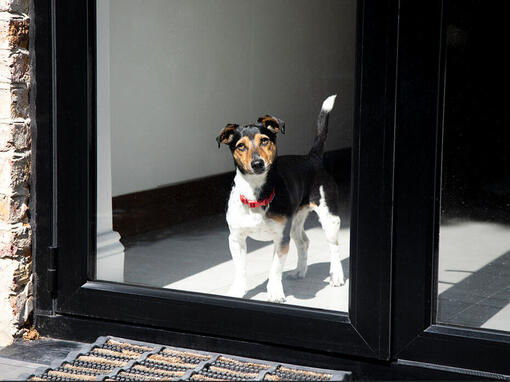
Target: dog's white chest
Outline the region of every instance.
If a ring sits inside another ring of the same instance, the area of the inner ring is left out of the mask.
[[[267,216],[263,208],[251,208],[235,200],[235,195],[231,195],[231,199],[229,201],[227,214],[226,216],[227,222],[231,231],[236,231],[257,240],[264,241],[271,241],[280,237],[283,231],[284,227],[281,223],[267,217]]]
[[[284,230],[284,225],[280,222],[274,220],[268,217],[266,213],[266,209],[260,207],[252,208],[242,203],[240,199],[240,195],[244,195],[247,199],[255,199],[254,191],[259,185],[255,183],[257,179],[249,183],[238,173],[235,179],[235,185],[230,195],[226,217],[231,232],[237,232],[243,235],[249,236],[255,240],[266,241],[271,241],[279,238]],[[261,186],[266,179],[262,177],[259,181]]]

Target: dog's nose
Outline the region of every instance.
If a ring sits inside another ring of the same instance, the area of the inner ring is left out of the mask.
[[[251,162],[251,166],[254,172],[256,173],[260,173],[264,171],[264,169],[265,165],[263,160],[261,159],[256,159]]]

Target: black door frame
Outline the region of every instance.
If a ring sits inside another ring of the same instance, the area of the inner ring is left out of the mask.
[[[95,228],[91,225],[95,194],[95,1],[56,2],[52,0],[33,1],[35,18],[34,46],[38,65],[46,60],[40,48],[48,35],[53,44],[46,58],[52,64],[37,66],[35,73],[37,89],[34,105],[37,115],[36,160],[35,169],[38,190],[34,202],[37,213],[35,217],[37,294],[36,321],[43,322],[49,317],[80,317],[112,321],[188,333],[194,333],[223,338],[261,342],[370,358],[389,359],[390,333],[390,309],[391,239],[393,168],[394,86],[397,22],[397,1],[360,1],[358,12],[358,30],[356,123],[353,162],[353,209],[351,223],[350,305],[348,314],[215,296],[97,281],[92,281],[95,261],[91,254],[94,247]],[[56,290],[49,291],[55,272],[46,270],[56,268]],[[368,69],[370,62],[379,62],[378,72]],[[52,267],[48,251],[51,245],[56,267]],[[52,157],[53,166],[42,165]],[[41,226],[51,222],[52,231]],[[50,94],[50,101],[41,97]]]
[[[446,62],[446,12],[448,0],[429,2],[427,7],[417,7],[410,1],[400,1],[399,66],[397,86],[396,147],[395,159],[394,272],[392,357],[404,364],[431,367],[447,367],[462,368],[467,373],[497,377],[483,372],[510,375],[510,333],[440,324],[436,324],[437,272],[441,186],[442,145]],[[408,102],[411,96],[414,102]]]
[[[510,374],[510,337],[504,333],[434,324],[440,169],[444,59],[444,20],[442,0],[419,2],[408,0],[361,0],[358,11],[357,93],[356,120],[359,134],[355,136],[354,185],[353,206],[368,200],[352,216],[354,251],[351,276],[359,282],[363,277],[374,278],[371,283],[352,283],[350,315],[322,313],[312,310],[219,298],[101,282],[88,281],[87,257],[94,228],[89,224],[90,193],[95,189],[90,172],[93,150],[94,72],[90,70],[94,47],[89,35],[96,27],[82,16],[88,13],[86,1],[61,2],[56,6],[56,0],[32,0],[30,33],[32,78],[31,105],[33,140],[33,163],[31,197],[35,275],[35,323],[42,334],[84,340],[106,333],[156,341],[235,352],[249,356],[306,362],[319,366],[355,368],[366,378],[403,378],[408,376],[455,378],[454,374],[438,374],[402,365],[418,365],[439,369],[456,368]],[[161,313],[171,299],[175,311],[201,315],[204,306],[213,306],[213,317],[225,318],[234,305],[243,309],[240,320],[255,330],[258,322],[278,316],[287,319],[292,332],[279,323],[280,335],[272,338],[269,330],[250,334],[208,328],[197,321],[189,323]],[[288,337],[295,329],[309,330],[320,326],[320,335],[307,341]],[[382,230],[368,240],[362,235],[377,223]],[[388,359],[396,363],[367,361],[371,358]],[[332,327],[333,335],[325,340],[324,333]],[[374,374],[361,372],[368,364]],[[140,305],[144,307],[143,313],[135,314]],[[70,80],[55,81],[58,75]],[[74,92],[77,98],[63,97]],[[486,374],[474,372],[477,379]],[[380,189],[381,197],[373,197]]]

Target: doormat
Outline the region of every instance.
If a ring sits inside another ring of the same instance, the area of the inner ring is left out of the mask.
[[[78,351],[70,353],[65,360],[57,361],[49,367],[40,368],[26,379],[33,381],[63,381],[67,380],[94,381],[143,381],[166,380],[212,381],[341,381],[351,380],[351,372],[312,368],[253,359],[202,351],[172,347],[108,336],[99,338],[92,344],[88,344]]]

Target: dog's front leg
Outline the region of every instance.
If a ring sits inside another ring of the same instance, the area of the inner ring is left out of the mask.
[[[285,295],[283,290],[282,279],[282,274],[285,262],[289,249],[289,241],[283,242],[279,241],[275,241],[275,247],[272,264],[269,276],[267,287],[267,295],[268,301],[273,302],[281,303],[285,301]]]
[[[246,255],[247,251],[246,246],[246,236],[236,232],[231,232],[229,236],[229,246],[235,267],[235,276],[234,281],[228,292],[228,296],[241,298],[245,295],[247,290],[246,269]]]

